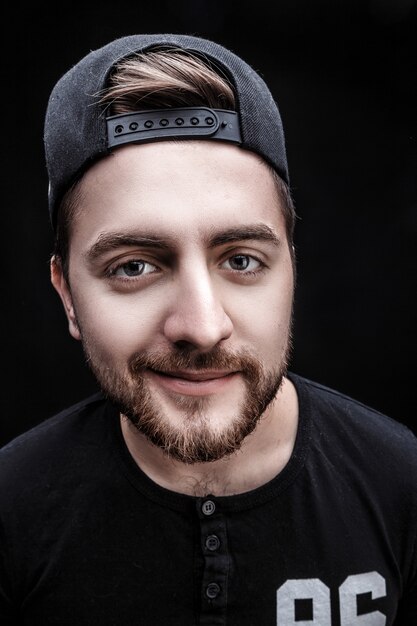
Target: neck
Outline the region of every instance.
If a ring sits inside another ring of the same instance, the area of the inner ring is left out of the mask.
[[[147,440],[125,417],[121,417],[122,433],[129,452],[137,464],[146,475],[160,486],[176,492],[200,497],[210,494],[216,496],[234,495],[252,490],[266,483],[277,475],[287,463],[293,451],[298,426],[298,403],[296,391],[289,379],[285,378],[274,401],[262,416],[255,430],[247,437],[238,451],[229,456],[213,462],[189,465],[169,458],[162,451]]]

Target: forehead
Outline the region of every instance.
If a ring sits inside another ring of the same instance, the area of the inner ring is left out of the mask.
[[[72,239],[86,246],[103,233],[112,231],[147,230],[182,240],[203,237],[210,231],[247,224],[264,223],[277,230],[285,228],[276,183],[270,169],[257,155],[233,145],[204,141],[168,141],[142,145],[131,145],[120,148],[91,167],[84,176],[80,184],[77,215],[72,228]]]

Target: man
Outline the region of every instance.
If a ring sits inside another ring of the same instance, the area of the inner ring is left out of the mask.
[[[45,149],[50,183],[49,208],[56,239],[50,277],[63,303],[72,337],[82,342],[86,359],[103,391],[44,422],[4,447],[0,453],[2,546],[1,551],[0,607],[1,625],[224,625],[415,625],[417,614],[417,440],[407,428],[347,397],[289,371],[295,263],[292,239],[294,216],[280,113],[265,83],[243,60],[216,43],[189,36],[155,34],[124,37],[88,54],[59,80],[51,94],[45,121]]]

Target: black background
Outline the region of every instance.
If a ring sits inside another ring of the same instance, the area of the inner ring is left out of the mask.
[[[416,61],[417,9],[415,0],[301,0],[224,2],[217,0],[161,2],[106,2],[39,4],[11,7],[2,20],[2,201],[3,298],[2,303],[2,377],[0,445],[97,388],[84,362],[80,345],[69,336],[63,309],[49,282],[48,262],[53,240],[47,213],[47,182],[42,143],[43,119],[49,93],[57,79],[86,53],[116,37],[142,32],[183,32],[217,40],[245,58],[267,81],[280,107],[286,131],[290,176],[299,217],[295,237],[298,259],[298,283],[295,311],[295,340],[291,369],[350,395],[408,425],[417,433],[415,363],[417,221],[416,160]]]

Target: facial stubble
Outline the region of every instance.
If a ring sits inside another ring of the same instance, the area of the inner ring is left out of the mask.
[[[167,456],[186,464],[216,461],[239,450],[246,437],[254,431],[266,409],[275,399],[286,373],[291,341],[289,336],[284,356],[276,369],[267,372],[259,360],[244,350],[231,353],[217,346],[209,353],[196,353],[176,348],[167,354],[139,352],[132,355],[125,370],[121,372],[104,364],[89,345],[88,341],[83,340],[83,346],[88,364],[106,396],[152,444],[161,449]],[[210,396],[196,397],[176,394],[175,401],[176,410],[181,412],[181,425],[174,424],[151,388],[145,373],[149,370],[164,373],[190,370],[194,371],[215,370],[238,372],[244,388],[243,398],[234,415],[221,416],[222,427],[213,428],[208,412],[212,401]]]

